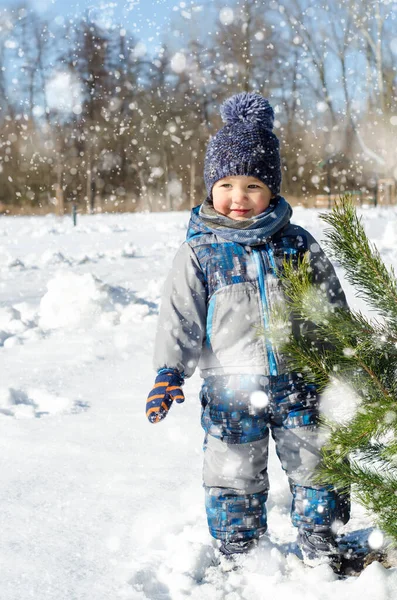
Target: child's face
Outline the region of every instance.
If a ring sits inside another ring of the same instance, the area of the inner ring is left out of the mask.
[[[219,213],[235,220],[244,220],[257,215],[265,211],[268,207],[273,196],[272,192],[262,181],[250,176],[230,176],[221,179],[216,182],[212,189],[212,196],[214,209]]]

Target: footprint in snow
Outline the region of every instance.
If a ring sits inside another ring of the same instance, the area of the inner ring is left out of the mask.
[[[42,389],[32,388],[27,390],[11,388],[0,390],[0,414],[18,419],[29,418],[39,418],[61,414],[75,414],[89,409],[89,404],[81,400],[72,400],[64,396],[57,395]]]

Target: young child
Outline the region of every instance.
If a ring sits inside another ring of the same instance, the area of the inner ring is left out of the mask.
[[[345,297],[333,268],[314,238],[302,228],[290,223],[292,208],[280,194],[281,172],[278,140],[273,131],[274,112],[267,100],[256,93],[242,93],[229,98],[220,109],[225,125],[209,142],[205,158],[204,177],[208,195],[202,205],[193,209],[186,240],[177,253],[164,289],[155,345],[154,363],[158,374],[147,401],[147,415],[152,424],[164,419],[174,400],[178,403],[184,402],[183,380],[192,375],[198,364],[203,382],[201,393],[202,425],[205,431],[203,477],[210,534],[219,541],[221,553],[227,556],[247,552],[267,530],[266,502],[269,488],[267,471],[269,428],[272,434],[281,463],[288,477],[293,498],[291,513],[293,523],[298,529],[298,543],[307,564],[329,563],[338,570],[340,557],[333,526],[336,522],[346,523],[349,517],[349,500],[330,487],[319,487],[311,480],[320,459],[321,435],[318,427],[319,399],[314,386],[306,384],[301,374],[288,372],[285,359],[279,349],[273,346],[268,335],[270,317],[281,292],[280,272],[285,257],[309,254],[315,284],[323,286],[331,306],[346,306]],[[299,332],[299,323],[292,322],[293,331]]]

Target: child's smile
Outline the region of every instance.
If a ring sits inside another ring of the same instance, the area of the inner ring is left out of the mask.
[[[230,176],[221,179],[216,182],[212,189],[212,196],[214,208],[217,212],[235,220],[244,220],[258,215],[265,211],[269,206],[272,195],[271,190],[260,180],[250,176]]]

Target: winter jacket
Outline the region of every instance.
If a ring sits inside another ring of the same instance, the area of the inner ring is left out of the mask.
[[[291,207],[280,195],[275,203],[250,227],[240,230],[237,220],[228,227],[229,219],[223,216],[207,218],[202,205],[193,209],[186,239],[176,254],[171,271],[164,286],[155,345],[154,369],[173,368],[186,377],[192,376],[198,364],[202,378],[216,375],[243,374],[279,375],[288,371],[285,359],[266,334],[269,330],[269,320],[273,308],[283,295],[279,276],[285,257],[295,258],[308,252],[313,273],[313,282],[323,288],[331,305],[346,307],[346,299],[332,265],[312,235],[301,227],[290,223]]]

